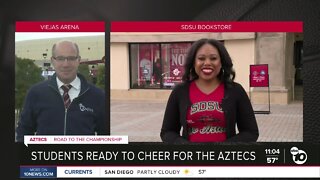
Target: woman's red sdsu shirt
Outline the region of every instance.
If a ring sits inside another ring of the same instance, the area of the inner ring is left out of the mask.
[[[212,93],[208,94],[203,93],[196,84],[194,80],[190,85],[189,93],[190,95],[191,107],[188,108],[187,115],[187,119],[188,137],[189,141],[194,142],[220,142],[226,140],[226,124],[225,120],[224,113],[221,106],[222,100],[224,96],[224,85],[222,82]]]

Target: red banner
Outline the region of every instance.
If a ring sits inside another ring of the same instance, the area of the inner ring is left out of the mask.
[[[256,21],[248,22],[250,21],[242,22],[193,22],[191,21],[181,22],[133,22],[123,21],[125,22],[111,22],[111,32],[303,32],[303,22],[299,21]]]
[[[260,64],[256,65],[250,65],[250,87],[268,87],[269,85],[269,79],[268,68],[268,64]]]
[[[103,22],[67,22],[69,21],[63,22],[49,22],[33,22],[23,21],[20,21],[16,22],[16,32],[105,32],[105,23]]]

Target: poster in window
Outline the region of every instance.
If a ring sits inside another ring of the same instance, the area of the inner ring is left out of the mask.
[[[139,45],[138,70],[139,68],[138,79],[139,85],[146,83],[150,83],[152,80],[153,68],[153,64],[155,57],[156,59],[158,55],[159,57],[159,49],[158,45],[154,44],[141,44]]]
[[[171,53],[170,60],[170,64],[169,62],[170,68],[170,76],[167,80],[172,82],[170,83],[174,83],[174,84],[182,82],[182,77],[184,73],[184,69],[185,59],[187,55],[188,50],[191,45],[191,43],[178,43],[174,44],[171,44],[170,55]]]

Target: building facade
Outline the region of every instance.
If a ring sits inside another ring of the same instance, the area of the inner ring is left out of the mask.
[[[302,78],[300,74],[302,66],[301,62],[302,52],[302,45],[303,35],[299,33],[256,33],[252,32],[244,33],[124,33],[111,33],[110,66],[110,81],[111,99],[121,99],[144,100],[149,99],[166,101],[174,85],[180,82],[183,74],[183,63],[188,49],[193,42],[201,38],[213,38],[222,41],[226,47],[233,61],[236,76],[235,81],[241,84],[250,95],[253,103],[262,104],[268,103],[268,88],[253,88],[249,87],[249,69],[250,65],[259,64],[268,64],[269,70],[270,100],[271,104],[287,104],[294,100],[298,99],[302,100],[302,95],[297,97],[297,88],[302,94]]]

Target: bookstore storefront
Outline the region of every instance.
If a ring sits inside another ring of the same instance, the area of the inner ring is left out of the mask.
[[[292,94],[294,90],[294,83],[295,72],[293,58],[294,60],[294,46],[296,35],[293,33],[259,33],[249,32],[247,33],[111,33],[110,56],[110,87],[111,99],[158,100],[166,101],[171,92],[171,89],[177,84],[181,82],[184,71],[183,65],[188,51],[194,41],[203,38],[213,38],[222,41],[226,47],[233,61],[236,77],[235,81],[239,83],[249,92],[249,67],[253,64],[268,64],[270,69],[270,81],[271,103],[278,104],[286,104],[293,99]],[[262,103],[266,103],[264,97],[267,91],[263,89],[251,89],[256,100]]]

